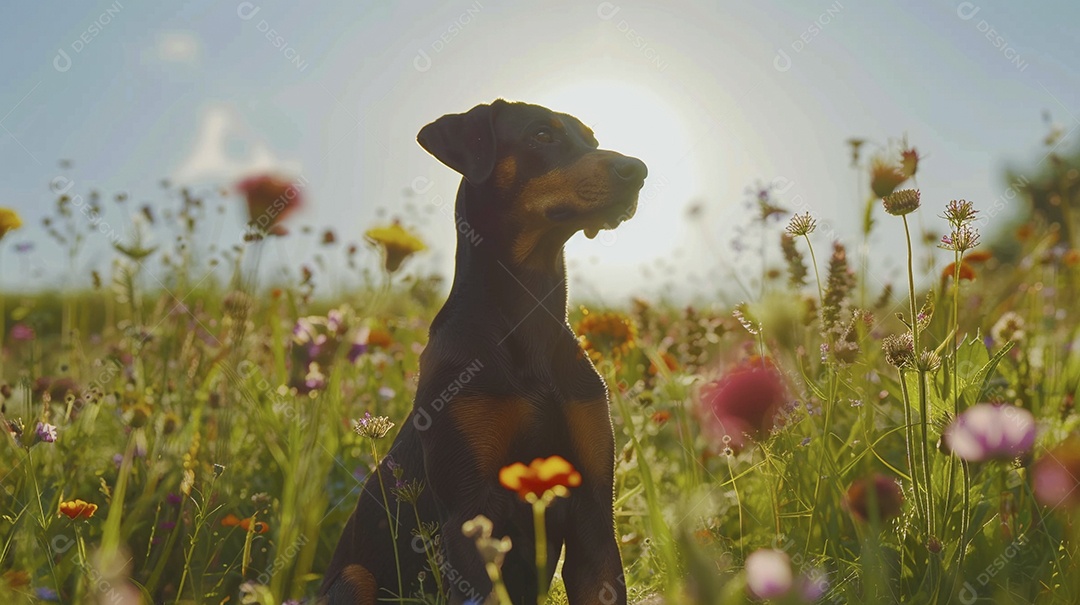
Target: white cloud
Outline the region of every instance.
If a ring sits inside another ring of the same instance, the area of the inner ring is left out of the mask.
[[[231,107],[217,105],[206,108],[200,116],[197,131],[191,151],[173,173],[172,180],[178,184],[213,183],[231,182],[254,173],[272,171],[293,175],[300,174],[302,166],[299,161],[280,159],[247,127]]]

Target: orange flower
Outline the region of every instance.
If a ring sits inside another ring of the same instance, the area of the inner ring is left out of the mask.
[[[611,312],[589,313],[586,309],[584,317],[577,324],[576,329],[583,347],[594,361],[598,361],[603,355],[610,355],[617,359],[628,354],[636,345],[637,329],[636,325],[630,317],[618,312]]]
[[[253,519],[249,517],[244,519],[239,522],[239,526],[246,531],[261,534],[266,534],[269,530],[269,525],[260,521],[254,521],[254,529],[252,529],[252,523]]]
[[[98,508],[96,504],[87,502],[81,499],[77,499],[72,501],[62,502],[59,507],[59,512],[64,515],[68,516],[71,520],[82,518],[88,519],[92,517]]]
[[[990,251],[982,250],[968,253],[963,258],[963,262],[979,263],[986,262],[992,258],[992,254]]]
[[[976,275],[974,269],[965,261],[961,261],[959,276],[960,279],[970,281],[974,280]],[[946,281],[954,276],[956,272],[956,267],[955,263],[951,263],[941,272],[941,278],[943,282]]]
[[[380,328],[372,328],[368,334],[367,343],[370,347],[388,348],[393,342],[391,333],[387,330]]]
[[[883,474],[877,473],[871,476],[854,481],[849,487],[845,495],[845,504],[850,513],[855,517],[864,522],[876,518],[883,521],[899,515],[902,511],[904,499],[902,490],[895,480]]]
[[[273,235],[284,235],[288,232],[281,224],[285,218],[303,205],[303,198],[300,188],[305,181],[301,180],[295,183],[274,175],[257,175],[245,179],[237,184],[237,189],[245,196],[251,225],[260,231]]]
[[[544,497],[548,491],[558,496],[567,496],[567,488],[580,486],[582,479],[580,473],[565,459],[557,455],[545,459],[537,458],[528,466],[520,462],[515,463],[500,470],[499,479],[502,486],[517,493],[523,501],[535,501]]]
[[[1080,264],[1080,251],[1074,248],[1068,250],[1063,254],[1062,259],[1065,265],[1069,267],[1074,267]]]
[[[241,521],[235,514],[230,513],[221,519],[220,524],[225,527],[234,527],[240,525]]]
[[[666,410],[661,410],[654,413],[651,417],[652,422],[658,425],[662,425],[669,421],[672,415],[670,411]]]
[[[660,356],[669,372],[673,372],[679,368],[678,363],[675,357],[671,354],[665,351],[660,353]],[[651,375],[656,375],[659,371],[657,366],[654,362],[650,362],[649,373]]]

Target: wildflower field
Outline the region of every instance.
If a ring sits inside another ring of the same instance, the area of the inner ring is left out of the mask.
[[[753,193],[754,228],[769,242],[771,259],[741,305],[636,299],[617,309],[571,298],[570,321],[609,388],[617,451],[615,466],[617,527],[631,603],[1080,603],[1080,438],[1074,402],[1080,386],[1080,236],[1074,210],[1080,202],[1080,158],[1052,152],[1040,173],[1012,181],[1011,219],[991,202],[942,199],[917,187],[918,151],[899,141],[861,159],[861,141],[849,142],[866,183],[862,240],[836,241],[819,226],[830,218],[792,211],[765,186]],[[76,260],[103,216],[133,217],[131,231],[94,270],[92,289],[1,294],[0,596],[12,602],[117,603],[310,603],[359,492],[410,411],[429,325],[446,293],[440,278],[410,273],[410,259],[426,248],[404,221],[372,226],[364,238],[300,229],[289,223],[303,193],[285,177],[262,175],[209,199],[165,187],[156,213],[119,196],[64,192],[45,226],[23,225],[18,214],[0,208],[0,271],[14,267],[20,230],[40,227]],[[257,268],[281,238],[311,238],[325,262],[299,268],[299,279],[258,279]],[[866,270],[867,243],[884,232],[905,234],[904,279],[885,288]],[[219,220],[217,206],[247,202],[251,227],[244,240],[208,247],[196,237],[200,223]],[[345,298],[319,296],[316,287],[331,264],[352,267],[377,254],[380,268]],[[386,595],[386,602],[446,603],[433,577],[416,594]],[[549,498],[574,492],[581,477],[563,467]],[[525,492],[529,467],[504,468],[504,486]],[[944,231],[926,233],[919,217],[944,217]],[[395,486],[388,499],[406,499],[419,486]],[[565,603],[557,577],[547,602]]]

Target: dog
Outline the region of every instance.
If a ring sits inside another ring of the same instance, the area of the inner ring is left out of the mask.
[[[484,603],[494,589],[474,540],[462,534],[462,524],[481,514],[491,519],[495,538],[509,536],[513,544],[501,567],[505,586],[513,604],[536,604],[539,587],[531,506],[499,484],[501,467],[558,455],[570,462],[583,479],[565,498],[556,498],[546,512],[548,582],[565,544],[563,578],[570,605],[625,605],[626,592],[613,515],[615,444],[606,386],[568,324],[564,243],[579,230],[591,238],[633,216],[648,170],[641,160],[599,148],[594,133],[577,118],[536,105],[498,100],[459,114],[444,115],[421,129],[416,140],[424,150],[462,175],[455,206],[458,235],[454,281],[448,298],[431,325],[429,342],[420,357],[420,376],[415,404],[378,471],[388,489],[397,480],[422,482],[423,489],[415,506],[387,495],[397,529],[397,560],[382,489],[374,474],[365,484],[328,567],[320,594],[326,603],[372,605],[433,591],[435,574],[440,574],[451,603]],[[415,519],[438,524],[439,540],[427,543],[417,530]]]

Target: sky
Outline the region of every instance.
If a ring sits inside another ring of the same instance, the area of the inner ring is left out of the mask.
[[[869,151],[903,137],[923,155],[916,181],[923,194],[922,226],[940,230],[939,211],[949,199],[965,198],[986,209],[1010,193],[1004,166],[1036,167],[1045,155],[1046,111],[1069,146],[1080,123],[1080,46],[1074,40],[1080,5],[1070,0],[1023,4],[1003,1],[862,3],[840,0],[736,2],[507,2],[468,0],[440,3],[217,1],[20,2],[9,5],[0,42],[0,205],[17,209],[27,226],[0,243],[0,285],[7,290],[89,286],[91,269],[107,270],[109,240],[97,233],[80,253],[74,272],[39,223],[53,211],[58,191],[129,195],[129,208],[176,206],[159,185],[163,178],[201,193],[231,187],[243,176],[270,171],[303,180],[307,207],[294,221],[354,242],[370,227],[399,216],[431,245],[406,268],[451,274],[455,231],[450,208],[460,178],[415,144],[416,131],[434,118],[498,98],[529,101],[575,115],[594,128],[602,147],[637,156],[650,167],[636,217],[591,241],[578,234],[566,245],[572,297],[614,302],[633,296],[743,298],[734,278],[758,271],[761,249],[746,204],[749,189],[771,182],[779,205],[818,217],[815,246],[824,251],[833,237],[857,247],[866,179],[850,167],[849,137],[866,138]],[[901,265],[902,230],[879,210],[869,255],[876,281],[895,281]],[[202,245],[223,248],[239,243],[245,218],[241,202],[233,195],[200,235]],[[319,246],[296,233],[269,245],[264,271],[296,270]],[[122,208],[106,205],[105,219],[118,239],[129,238],[132,222]],[[774,227],[766,248],[767,263],[780,265]],[[19,255],[12,248],[31,241],[33,251]]]

